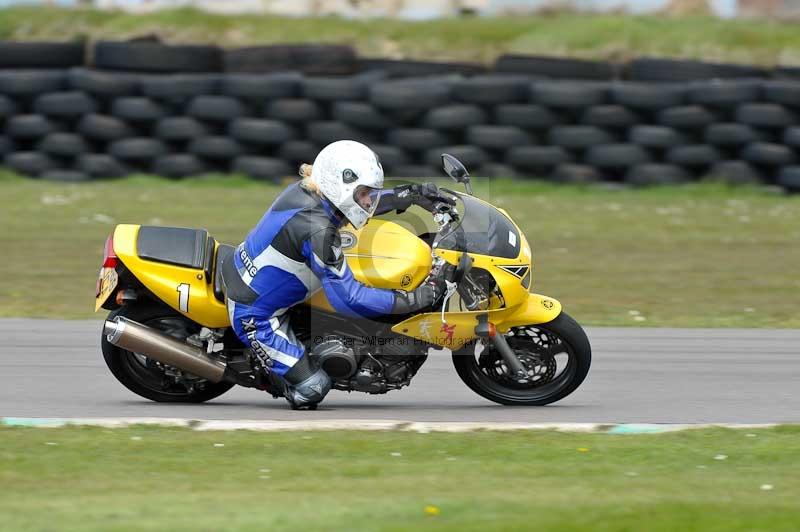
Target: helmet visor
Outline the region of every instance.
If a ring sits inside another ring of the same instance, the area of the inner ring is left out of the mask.
[[[358,205],[371,216],[372,216],[376,209],[380,198],[381,190],[364,185],[360,185],[353,191],[353,198],[356,204]]]

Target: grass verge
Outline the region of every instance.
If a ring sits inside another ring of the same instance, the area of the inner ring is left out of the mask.
[[[800,518],[799,426],[752,430],[707,429],[656,435],[571,434],[542,431],[452,434],[441,433],[309,432],[296,433],[208,432],[142,426],[115,430],[76,427],[55,429],[0,428],[0,469],[2,530],[195,530],[352,530],[523,531],[532,529],[568,531],[681,530],[690,531],[795,530]]]
[[[794,23],[769,20],[724,20],[707,16],[628,16],[616,14],[585,14],[557,11],[530,16],[488,18],[451,18],[431,21],[413,22],[389,19],[371,20],[348,20],[331,17],[291,18],[248,14],[232,16],[216,15],[192,9],[166,10],[148,14],[133,15],[117,11],[28,6],[0,9],[0,39],[59,40],[87,37],[95,39],[120,39],[154,33],[171,42],[207,42],[230,47],[274,43],[319,42],[351,44],[363,55],[434,60],[462,60],[490,62],[498,55],[505,52],[617,59],[646,55],[679,57],[761,64],[800,64],[800,33]]]
[[[800,327],[797,303],[800,280],[797,276],[800,252],[800,197],[789,197],[753,188],[729,188],[723,185],[707,184],[640,190],[612,190],[601,187],[562,186],[530,181],[491,181],[475,178],[477,195],[506,209],[526,233],[534,253],[534,291],[562,300],[566,310],[585,325],[631,325],[697,327]],[[115,181],[72,184],[38,181],[0,172],[0,246],[3,256],[0,283],[0,317],[87,318],[92,316],[94,288],[105,240],[117,222],[202,227],[223,242],[239,243],[283,188],[238,177],[212,176],[179,182],[144,176]]]

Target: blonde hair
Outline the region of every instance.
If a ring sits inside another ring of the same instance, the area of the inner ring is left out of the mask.
[[[311,182],[311,176],[313,167],[309,164],[305,163],[300,166],[299,171],[299,175],[303,178],[299,185],[304,189],[321,196],[321,192],[317,183]]]

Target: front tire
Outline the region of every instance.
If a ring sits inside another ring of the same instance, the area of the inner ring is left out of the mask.
[[[101,346],[105,362],[112,373],[125,387],[138,395],[157,402],[188,403],[200,403],[216,398],[231,389],[236,384],[224,381],[213,383],[199,377],[189,376],[177,380],[168,374],[173,369],[137,353],[126,350],[108,342],[106,335],[101,333]],[[188,335],[199,331],[199,326],[173,310],[164,306],[150,305],[133,305],[123,307],[110,313],[108,319],[112,320],[117,316],[122,316],[165,332],[181,340],[185,340]]]
[[[548,323],[511,328],[507,336],[507,341],[528,372],[524,379],[514,378],[507,369],[499,353],[489,344],[485,346],[481,343],[466,347],[453,353],[453,362],[458,375],[467,386],[481,396],[500,404],[509,405],[543,406],[564,398],[577,389],[587,376],[591,363],[591,349],[587,336],[579,324],[564,312]]]

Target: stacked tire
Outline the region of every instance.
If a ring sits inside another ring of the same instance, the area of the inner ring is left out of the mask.
[[[0,43],[0,154],[6,167],[33,177],[76,181],[145,172],[180,178],[211,172],[240,173],[270,181],[294,174],[300,163],[311,162],[324,144],[348,138],[369,144],[379,156],[388,176],[440,176],[440,154],[455,154],[475,175],[537,177],[567,182],[622,181],[638,185],[682,182],[710,175],[738,183],[776,183],[792,191],[800,188],[800,80],[782,71],[780,79],[764,79],[765,71],[747,66],[653,59],[634,60],[625,70],[612,63],[526,56],[501,56],[492,70],[470,63],[445,64],[419,61],[357,60],[351,48],[334,45],[267,46],[224,52],[212,46],[170,45],[147,41],[95,43],[92,68],[83,67],[82,43]]]
[[[5,166],[22,174],[40,176],[51,173],[64,164],[60,155],[51,156],[48,151],[68,154],[82,149],[80,139],[68,136],[70,111],[64,105],[66,101],[40,101],[47,93],[58,93],[66,89],[65,68],[82,64],[84,43],[34,43],[0,42],[0,123],[2,130],[0,137],[0,155]]]

